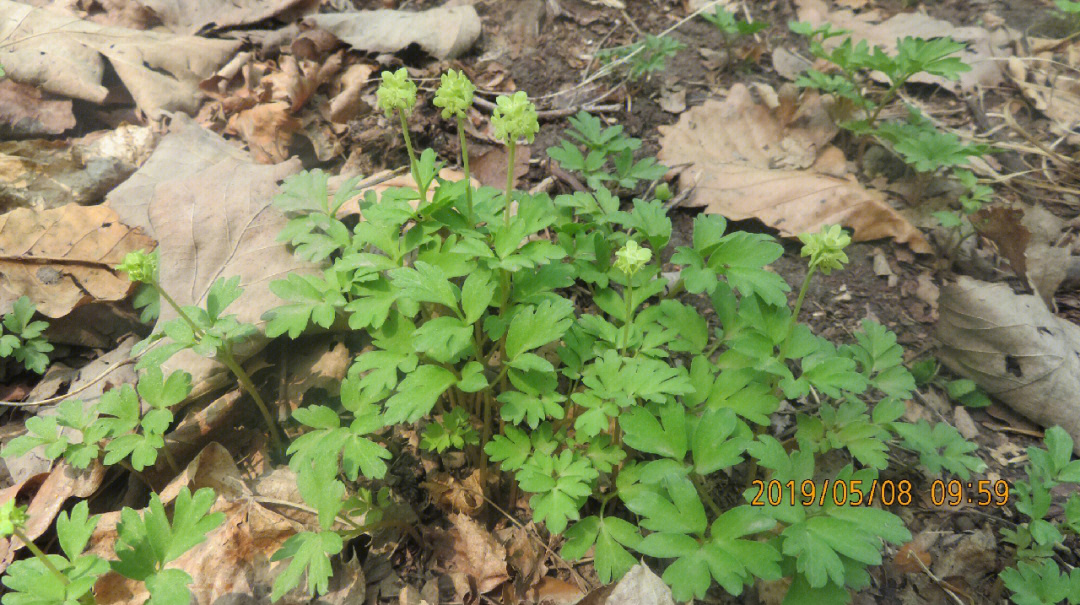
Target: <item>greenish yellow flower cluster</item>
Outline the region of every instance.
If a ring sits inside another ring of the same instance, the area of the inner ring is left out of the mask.
[[[851,242],[851,237],[838,225],[827,225],[818,233],[809,233],[799,234],[799,238],[804,244],[800,255],[809,258],[809,267],[821,270],[823,274],[828,275],[833,269],[841,269],[849,260],[844,250]]]

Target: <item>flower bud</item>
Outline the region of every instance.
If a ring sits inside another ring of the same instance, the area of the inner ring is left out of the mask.
[[[531,144],[539,128],[535,105],[529,101],[527,94],[523,91],[518,91],[511,96],[501,95],[496,100],[496,104],[491,121],[495,132],[495,138],[507,143],[515,142],[520,138],[524,138]]]
[[[116,266],[116,270],[126,273],[129,279],[133,282],[153,283],[157,281],[158,275],[158,255],[156,251],[149,253],[142,250],[129,252],[124,258],[120,265]]]
[[[26,506],[16,506],[15,498],[13,497],[0,505],[0,537],[4,537],[11,536],[16,529],[21,529],[27,521]]]
[[[628,276],[632,276],[641,268],[648,263],[652,256],[651,250],[640,247],[636,241],[632,240],[628,240],[625,246],[616,252],[616,258],[615,267]]]
[[[809,233],[799,234],[799,238],[804,244],[800,255],[810,258],[809,263],[810,267],[819,269],[827,276],[833,269],[841,269],[848,261],[848,257],[843,251],[851,242],[851,237],[838,225],[825,225],[819,233]]]
[[[472,104],[476,88],[462,71],[449,70],[441,76],[441,84],[436,93],[433,102],[435,106],[443,108],[442,117],[446,120],[452,116],[463,116],[467,110]]]
[[[382,71],[382,82],[376,92],[379,107],[385,112],[388,118],[392,116],[395,111],[402,110],[406,115],[410,114],[412,109],[416,102],[416,84],[409,79],[407,70],[403,67],[395,72]]]

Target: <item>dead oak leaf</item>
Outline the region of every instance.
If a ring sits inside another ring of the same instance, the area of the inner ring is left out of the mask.
[[[124,276],[117,274],[114,269],[128,252],[141,249],[150,250],[157,246],[154,240],[139,230],[123,225],[115,211],[103,206],[83,206],[69,204],[59,208],[42,211],[20,208],[0,216],[0,273],[5,277],[0,283],[0,312],[7,312],[20,296],[29,296],[42,314],[54,318],[62,317],[78,306],[95,301],[120,301],[129,294],[133,284]]]
[[[294,135],[301,127],[301,122],[289,113],[289,104],[282,101],[259,104],[243,110],[229,118],[227,131],[241,136],[247,144],[255,160],[261,164],[273,164],[283,162],[289,158],[288,149]]]
[[[493,590],[508,579],[506,560],[507,554],[505,548],[499,544],[492,534],[482,527],[472,518],[463,514],[454,514],[449,517],[454,527],[450,530],[433,529],[429,532],[437,560],[450,572],[464,573],[474,582],[480,594],[485,594]]]
[[[290,274],[314,271],[314,265],[298,260],[276,237],[287,221],[270,203],[279,190],[278,182],[301,169],[298,159],[270,166],[253,163],[250,156],[187,117],[178,115],[160,144],[143,166],[126,182],[111,193],[107,201],[127,224],[142,226],[159,241],[161,284],[182,305],[204,305],[211,286],[217,279],[238,276],[244,293],[225,311],[261,329],[265,312],[281,303],[269,288],[270,282]],[[183,369],[193,375],[193,398],[223,384],[228,371],[217,362],[186,350],[171,358],[165,371]],[[268,340],[260,334],[242,343],[234,354],[244,360],[265,346]],[[159,324],[176,316],[170,307],[163,306]]]
[[[781,120],[777,111],[756,100],[747,87],[736,83],[723,102],[711,101],[686,111],[675,125],[659,127],[661,135],[659,159],[668,165],[688,165],[679,178],[683,189],[694,188],[687,203],[734,220],[757,219],[788,237],[819,230],[822,225],[839,224],[852,230],[855,241],[865,241],[890,237],[922,254],[932,251],[922,234],[886,202],[884,194],[864,187],[846,173],[846,164],[842,152],[828,144],[836,132],[820,97],[809,96],[788,124]]]

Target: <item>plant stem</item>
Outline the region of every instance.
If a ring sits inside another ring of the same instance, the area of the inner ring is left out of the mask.
[[[696,488],[698,493],[702,500],[704,500],[714,514],[719,517],[723,512],[719,506],[715,501],[712,495],[707,489],[702,479],[695,474],[691,473],[690,476],[692,482]]]
[[[407,119],[403,110],[398,109],[398,113],[403,137],[410,162],[410,170],[420,194],[420,202],[426,201],[426,187],[421,187],[418,171],[418,163],[414,151],[408,127]]]
[[[512,191],[514,170],[516,151],[516,141],[512,140],[507,143],[508,153],[508,159],[507,176],[505,193],[506,199],[504,211],[504,218],[505,224],[508,228],[510,221],[510,206],[512,198]]]
[[[269,435],[274,448],[279,452],[285,452],[283,441],[278,429],[276,422],[271,415],[264,401],[258,392],[249,375],[236,360],[227,345],[220,352],[221,361],[233,372],[242,387],[254,401],[268,428]]]
[[[155,281],[150,283],[159,294],[174,310],[178,315],[192,330],[196,338],[201,339],[204,334],[203,330],[197,326],[191,318],[186,314],[178,303]]]
[[[796,301],[786,335],[779,352],[779,361],[782,363],[787,359],[786,354],[795,326],[797,325],[802,306],[812,277],[816,271],[817,267],[811,264],[805,277]]]
[[[62,573],[58,570],[43,551],[18,528],[13,528],[13,535],[19,539],[44,566],[66,586],[70,584],[70,580]]]
[[[620,348],[620,356],[624,353],[628,345],[630,334],[630,327],[632,322],[633,306],[633,295],[632,276],[627,275],[627,283],[625,295],[626,299],[625,318],[623,329],[623,342]]]
[[[283,442],[277,428],[276,423],[270,414],[266,404],[258,393],[250,377],[234,358],[226,343],[219,351],[220,360],[236,377],[241,386],[254,400],[268,427],[269,434],[275,449],[283,452]],[[155,289],[189,326],[197,338],[201,339],[205,334],[182,309],[172,297],[156,282],[152,282]]]
[[[467,218],[470,226],[475,226],[475,220],[473,214],[473,202],[472,195],[471,176],[469,164],[469,159],[465,129],[465,121],[463,113],[457,116],[457,122],[461,153],[461,159],[466,185],[466,196]]]

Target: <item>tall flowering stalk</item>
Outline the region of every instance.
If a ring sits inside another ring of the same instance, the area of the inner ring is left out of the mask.
[[[465,74],[460,71],[450,70],[441,76],[441,84],[436,93],[433,104],[443,109],[442,116],[446,120],[452,116],[456,119],[461,151],[461,161],[464,173],[466,185],[466,214],[468,222],[474,225],[472,189],[467,142],[465,132],[465,114],[472,105],[474,99],[475,87]]]

